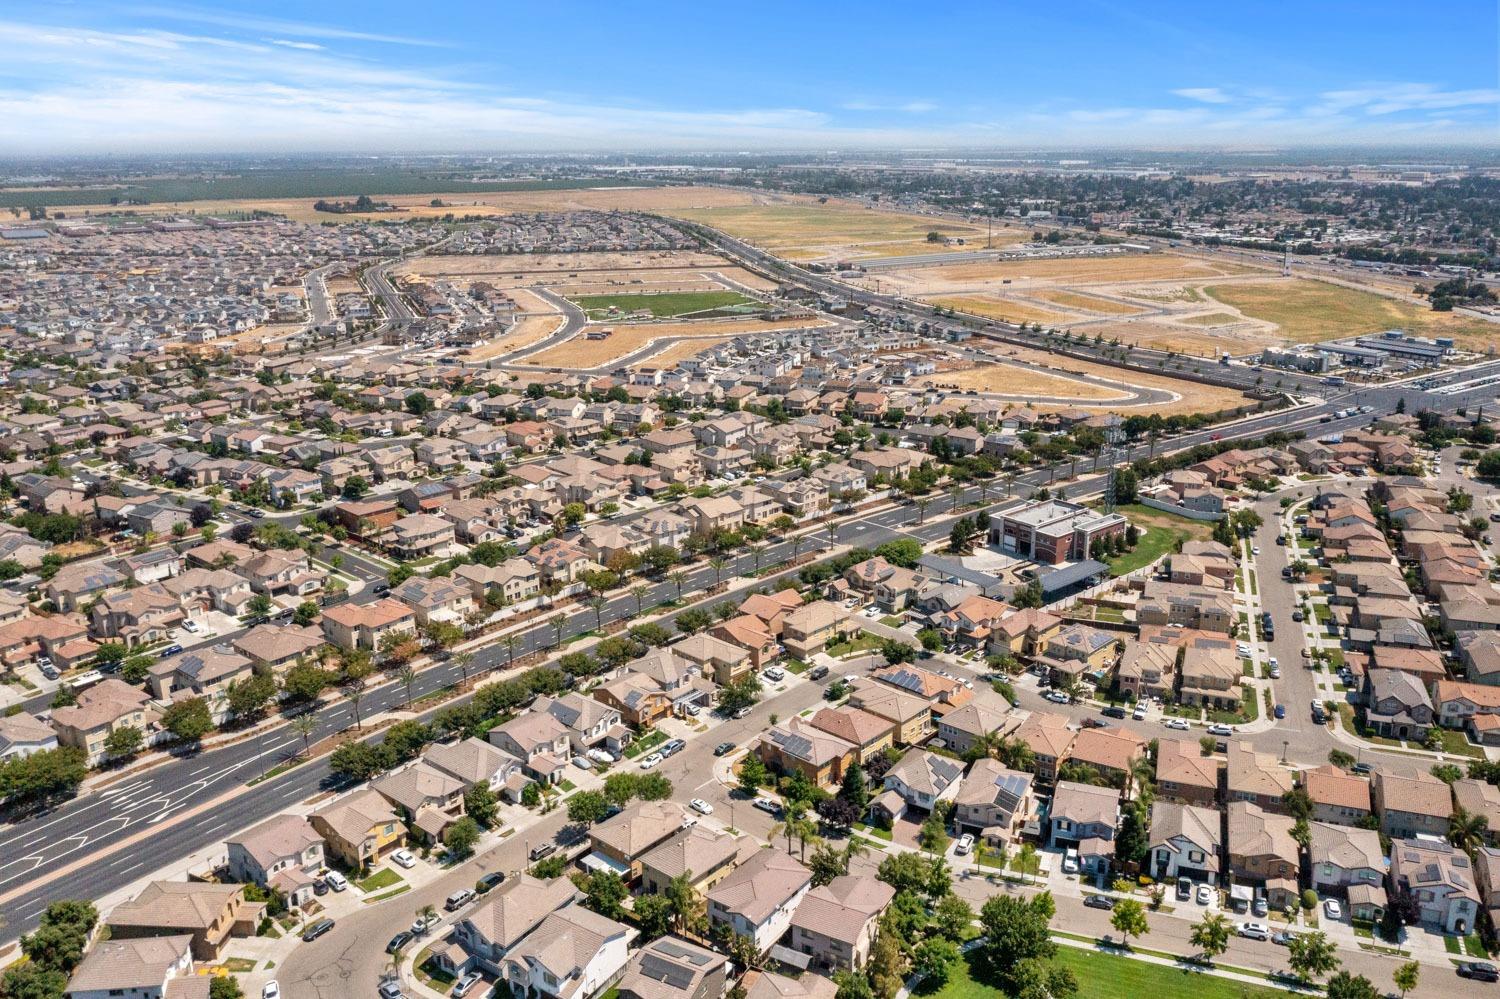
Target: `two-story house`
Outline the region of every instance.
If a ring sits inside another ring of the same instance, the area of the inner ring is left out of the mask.
[[[708,916],[710,927],[723,926],[731,933],[747,939],[758,954],[764,954],[787,933],[797,909],[811,888],[811,872],[793,857],[777,849],[764,849],[756,852],[708,893]]]

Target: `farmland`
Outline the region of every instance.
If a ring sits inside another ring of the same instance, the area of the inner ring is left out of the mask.
[[[573,300],[593,318],[602,318],[614,313],[628,314],[647,309],[654,318],[671,318],[697,313],[730,308],[757,307],[759,303],[736,292],[716,291],[579,296]]]

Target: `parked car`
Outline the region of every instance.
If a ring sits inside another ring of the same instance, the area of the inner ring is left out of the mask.
[[[164,659],[184,651],[183,647],[180,644],[172,643],[158,652],[158,659]]]
[[[597,748],[593,748],[588,750],[586,754],[589,759],[601,764],[611,764],[616,762],[616,757],[609,751]]]
[[[1302,622],[1305,620],[1305,616],[1303,612],[1299,607],[1292,612],[1292,620],[1295,622]]]
[[[1372,764],[1361,761],[1355,763],[1351,769],[1353,773],[1364,775],[1368,775],[1373,772],[1373,768]]]
[[[414,934],[408,931],[401,931],[391,938],[386,947],[386,953],[391,954],[395,954],[400,951],[403,947],[413,939]]]
[[[1278,666],[1274,666],[1269,670],[1268,674],[1271,679],[1280,679],[1282,675]]]
[[[440,919],[434,911],[426,916],[419,916],[412,925],[409,932],[414,936],[420,936],[428,932],[440,923]]]
[[[764,678],[772,682],[779,682],[785,679],[786,673],[779,667],[772,666],[766,668],[763,672]]]
[[[406,869],[412,869],[416,864],[416,858],[410,851],[404,849],[399,849],[392,853],[391,858],[394,863]]]
[[[1104,708],[1100,713],[1106,717],[1120,719],[1124,719],[1127,713],[1123,707],[1116,705],[1111,705]]]
[[[1170,729],[1181,731],[1186,731],[1190,729],[1190,725],[1187,720],[1180,718],[1172,718],[1165,721],[1165,726]]]
[[[1267,899],[1262,895],[1257,895],[1252,902],[1252,914],[1259,918],[1264,918],[1268,916],[1269,907]]]
[[[1218,723],[1208,727],[1207,732],[1209,735],[1220,736],[1228,736],[1233,735],[1233,728],[1223,723]]]
[[[698,798],[693,798],[690,803],[690,807],[701,814],[706,815],[712,814],[713,810],[713,806],[705,800]]]
[[[330,890],[326,879],[320,877],[315,879],[313,885],[315,896],[325,896]]]
[[[325,875],[325,879],[330,888],[335,892],[344,892],[348,887],[348,881],[343,875],[336,871],[330,871]]]
[[[1338,900],[1330,898],[1325,900],[1323,904],[1324,912],[1327,918],[1336,921],[1342,919],[1342,909]]]
[[[744,706],[737,709],[732,713],[731,717],[735,719],[742,719],[749,716],[751,712],[751,706]]]
[[[1200,905],[1210,905],[1214,899],[1216,893],[1211,885],[1205,882],[1198,885],[1196,891],[1196,902]]]
[[[475,889],[478,894],[485,894],[505,881],[505,873],[496,871],[488,873],[484,875],[476,881]]]
[[[752,804],[752,807],[774,816],[779,815],[781,811],[779,804],[773,800],[762,797],[757,797]]]
[[[556,851],[555,843],[545,842],[531,848],[529,855],[529,860],[534,863],[547,857]]]
[[[966,833],[959,838],[955,848],[955,854],[961,856],[968,855],[972,849],[974,844],[974,838],[972,834]]]
[[[401,988],[399,981],[392,979],[388,979],[380,983],[378,989],[378,993],[381,999],[405,999],[405,995]]]
[[[200,627],[195,621],[189,620],[182,623],[183,630],[191,634],[195,634],[200,631]]]
[[[1289,946],[1291,940],[1292,934],[1285,931],[1278,931],[1272,935],[1271,942],[1281,946]]]
[[[386,583],[377,583],[372,589],[372,593],[377,596],[382,596],[390,593],[391,587]]]
[[[810,680],[815,681],[820,681],[829,675],[829,667],[825,665],[819,665],[810,670],[807,675]]]
[[[662,745],[659,751],[663,759],[674,755],[687,747],[684,740],[680,739],[671,739]]]
[[[713,751],[713,755],[717,757],[723,756],[736,749],[736,743],[729,741],[725,741],[717,745]]]
[[[314,941],[334,928],[335,924],[334,920],[330,919],[322,919],[317,921],[307,928],[302,937],[303,942],[310,943]]]
[[[1500,970],[1494,965],[1487,962],[1465,962],[1458,965],[1456,971],[1459,976],[1477,981],[1492,982],[1500,981]]]
[[[1276,720],[1284,719],[1286,715],[1285,705],[1277,703],[1274,708],[1274,716]]]
[[[1064,704],[1070,703],[1070,699],[1067,694],[1059,690],[1050,689],[1043,695],[1045,700],[1055,703]]]
[[[455,911],[467,904],[476,897],[475,893],[472,889],[464,888],[456,891],[450,894],[445,901],[445,909],[450,912]]]
[[[1147,706],[1145,702],[1139,702],[1136,706],[1131,716],[1133,720],[1139,721],[1145,719],[1147,712]]]
[[[1108,910],[1113,909],[1115,903],[1112,897],[1100,894],[1091,894],[1086,896],[1084,904],[1088,907],[1103,909]]]
[[[1178,901],[1190,901],[1192,897],[1193,887],[1191,880],[1186,878],[1179,878],[1176,884],[1176,897]]]
[[[466,995],[477,985],[483,981],[482,975],[477,972],[471,972],[458,980],[449,994],[456,997],[462,997]]]
[[[1243,922],[1238,929],[1238,935],[1251,939],[1266,941],[1270,939],[1270,931],[1266,924],[1255,922]]]
[[[641,760],[638,767],[643,770],[649,770],[654,768],[660,764],[663,759],[661,755],[653,752]]]
[[[261,992],[262,999],[280,999],[281,993],[278,981],[272,980],[264,985]]]
[[[573,756],[571,761],[574,766],[583,770],[592,770],[594,765],[592,761],[582,754]]]

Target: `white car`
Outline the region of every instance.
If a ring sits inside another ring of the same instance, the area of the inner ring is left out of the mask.
[[[1342,911],[1341,906],[1338,900],[1330,898],[1324,901],[1324,911],[1327,918],[1337,921],[1341,919],[1342,915]]]
[[[272,980],[264,985],[261,992],[262,999],[280,999],[280,995],[279,982]]]
[[[1165,727],[1175,730],[1182,731],[1186,731],[1190,729],[1190,725],[1187,720],[1180,718],[1170,718],[1165,723]]]
[[[778,667],[769,667],[763,671],[763,676],[768,680],[774,682],[779,682],[785,678],[785,672]]]
[[[1220,723],[1209,726],[1207,730],[1208,734],[1216,736],[1229,736],[1234,734],[1233,729],[1227,725]]]
[[[843,681],[847,684],[854,684],[860,679],[858,675],[854,674],[847,674],[843,677]]]
[[[1138,703],[1133,712],[1132,715],[1133,720],[1139,721],[1145,719],[1147,712],[1146,705],[1143,703]]]
[[[695,798],[690,801],[690,805],[693,809],[701,814],[706,815],[712,814],[713,810],[713,806],[705,800],[699,798]]]
[[[969,854],[974,844],[974,838],[972,834],[965,833],[958,841],[955,850],[956,855],[961,856]]]
[[[1057,690],[1049,690],[1043,695],[1044,699],[1054,703],[1065,704],[1070,702],[1069,696],[1064,692]]]
[[[1198,905],[1209,905],[1213,900],[1215,892],[1212,886],[1205,882],[1199,884],[1196,890],[1196,900]]]
[[[606,764],[610,764],[616,762],[616,757],[611,753],[605,750],[596,748],[588,750],[587,757],[597,763]]]
[[[1251,939],[1265,941],[1270,939],[1270,932],[1267,925],[1259,922],[1246,922],[1241,924],[1238,930],[1238,935]]]
[[[663,761],[663,757],[658,753],[652,753],[640,761],[639,767],[643,770],[650,770],[657,766]]]
[[[1252,555],[1257,557],[1260,553],[1259,545],[1254,545],[1252,548]]]
[[[1282,674],[1278,666],[1274,666],[1270,668],[1268,675],[1273,680],[1281,678]]]
[[[1272,670],[1279,670],[1279,660],[1274,656],[1270,656],[1268,659],[1268,663]]]
[[[200,629],[199,625],[195,621],[189,620],[184,622],[182,626],[184,631],[194,634],[198,633]]]
[[[391,858],[394,863],[406,869],[412,869],[416,864],[416,857],[409,851],[405,849],[399,849],[392,853]]]

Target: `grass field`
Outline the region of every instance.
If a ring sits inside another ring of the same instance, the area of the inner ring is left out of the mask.
[[[1064,325],[1080,317],[1046,309],[1030,304],[1008,299],[985,295],[944,297],[927,299],[933,305],[1009,322],[1039,322],[1045,325]]]
[[[1029,396],[1044,396],[1076,399],[1080,401],[1108,401],[1129,398],[1125,394],[1106,386],[1081,382],[1074,379],[1052,375],[1008,364],[981,365],[965,370],[939,372],[921,379],[921,384],[1000,393],[1020,397]]]
[[[803,328],[824,325],[824,321],[814,318],[771,322],[756,320],[715,320],[615,325],[613,335],[606,340],[588,340],[580,334],[563,343],[522,359],[518,363],[549,367],[594,367],[605,364],[639,349],[652,341],[671,341],[698,337],[701,345],[728,337],[781,329]]]
[[[1137,504],[1129,504],[1116,509],[1141,531],[1136,550],[1109,560],[1111,576],[1121,576],[1149,564],[1159,557],[1175,550],[1179,541],[1206,540],[1212,536],[1212,523],[1197,521]]]
[[[1122,315],[1140,311],[1137,307],[1127,304],[1093,296],[1060,290],[1044,290],[1034,293],[1036,297],[1070,309],[1078,309],[1113,315]]]
[[[1311,280],[1293,278],[1261,282],[1211,285],[1204,288],[1206,295],[1251,317],[1275,323],[1285,338],[1297,342],[1312,342],[1397,328],[1422,336],[1450,336],[1475,346],[1500,341],[1500,326],[1450,313],[1439,313],[1410,303],[1389,299],[1367,292]]]
[[[831,257],[901,256],[910,254],[948,252],[961,247],[927,240],[927,233],[935,231],[948,237],[965,239],[969,245],[985,239],[984,226],[866,208],[852,203],[832,201],[826,204],[806,203],[781,203],[671,211],[673,215],[711,226],[794,260],[810,260]],[[1024,230],[1002,228],[993,235],[996,245],[1020,242],[1029,237]]]
[[[581,296],[573,300],[593,318],[601,318],[612,313],[627,314],[642,310],[649,310],[654,318],[671,318],[688,314],[738,306],[759,306],[758,302],[733,291],[702,291]]]
[[[1215,312],[1186,316],[1172,316],[1173,321],[1189,325],[1211,327],[1227,325],[1243,321],[1239,317],[1232,314],[1221,312]]]
[[[1078,983],[1078,996],[1088,999],[1123,999],[1127,997],[1148,996],[1152,999],[1284,999],[1286,993],[1268,986],[1253,985],[1200,973],[1064,945],[1058,948],[1056,962],[1072,971]],[[935,990],[916,989],[918,994],[939,999],[1004,999],[1005,993],[982,980],[983,969],[975,951],[959,962],[942,988]]]

